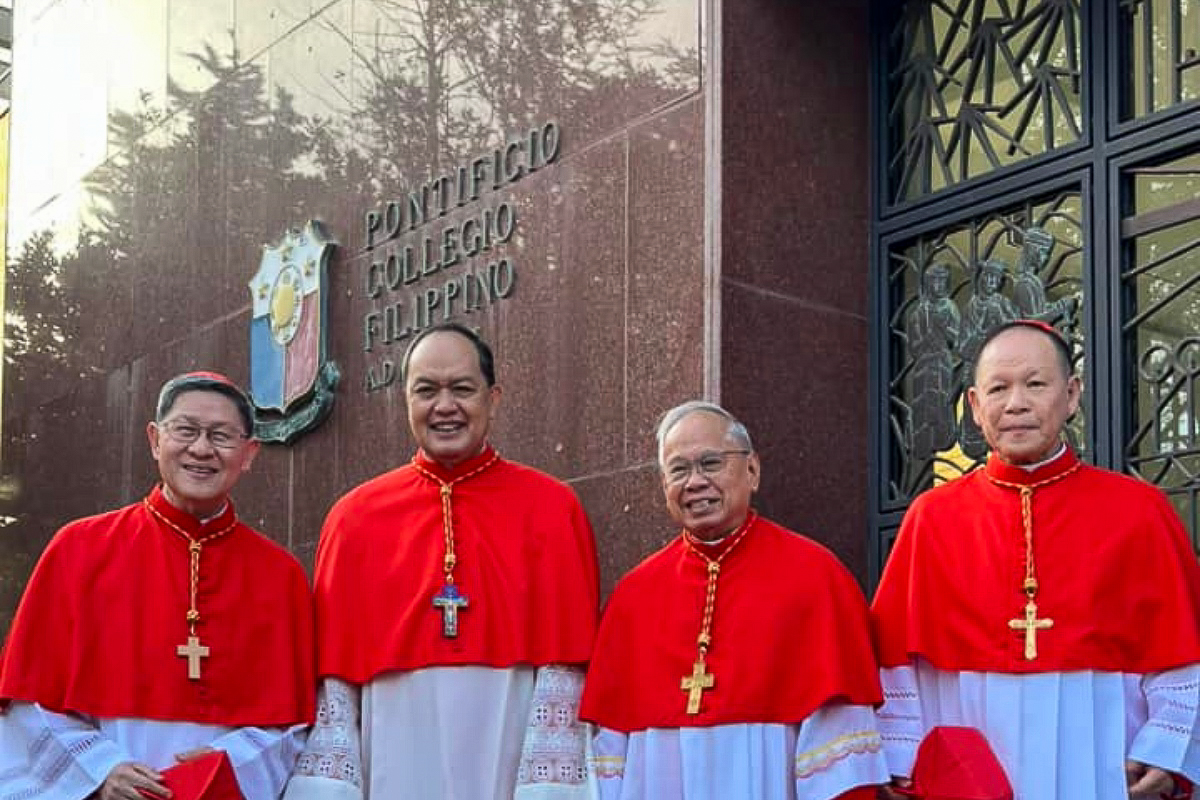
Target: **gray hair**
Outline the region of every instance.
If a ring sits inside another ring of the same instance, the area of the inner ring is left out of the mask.
[[[225,396],[233,402],[241,419],[245,433],[251,437],[254,433],[254,412],[252,404],[245,391],[227,377],[219,373],[208,371],[196,371],[178,375],[165,382],[161,388],[156,405],[155,423],[161,423],[170,411],[181,394],[191,391],[206,391],[215,392]]]
[[[696,412],[710,413],[727,421],[727,435],[734,439],[740,447],[750,451],[754,449],[748,431],[743,423],[722,407],[714,403],[700,400],[693,400],[681,404],[665,412],[657,426],[656,435],[659,463],[662,467],[665,439],[671,429],[685,417]]]

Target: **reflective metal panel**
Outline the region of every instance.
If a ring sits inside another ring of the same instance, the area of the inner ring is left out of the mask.
[[[887,439],[889,455],[883,501],[884,507],[901,508],[923,489],[965,473],[987,455],[987,444],[966,406],[965,396],[984,337],[996,326],[1018,318],[1038,318],[1055,326],[1074,344],[1076,369],[1082,369],[1083,337],[1079,304],[1083,296],[1081,194],[1074,189],[983,216],[959,221],[917,238],[901,242],[890,250],[889,295],[890,370]],[[1085,451],[1083,414],[1071,421],[1069,436]]]
[[[1079,3],[1056,0],[964,0],[953,3],[926,0],[905,3],[888,44],[888,197],[895,204],[914,199],[1081,140],[1081,94],[1083,86]]]
[[[1125,379],[1133,394],[1129,433],[1124,452],[1131,471],[1166,491],[1195,538],[1200,529],[1196,499],[1200,488],[1200,409],[1196,393],[1200,390],[1200,154],[1188,153],[1160,162],[1140,165],[1125,171],[1124,185],[1131,212],[1121,220],[1121,237],[1124,243],[1121,275],[1126,301],[1123,331],[1126,348]]]

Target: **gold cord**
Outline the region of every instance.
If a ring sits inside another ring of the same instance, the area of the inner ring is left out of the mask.
[[[456,557],[451,498],[454,485],[464,481],[486,470],[498,461],[500,457],[498,453],[493,453],[492,458],[472,471],[447,482],[420,465],[414,457],[412,465],[417,472],[440,485],[440,496],[443,520],[444,548],[443,568],[446,585],[454,585],[454,571],[457,561]]]
[[[716,558],[712,558],[701,550],[695,537],[689,531],[684,531],[683,539],[689,550],[707,563],[707,583],[701,630],[697,638],[698,660],[702,663],[712,646],[712,628],[717,592],[717,587],[722,561],[732,552],[745,536],[757,515],[751,513],[741,527],[733,534],[730,543]]]
[[[1025,659],[1031,661],[1037,658],[1036,631],[1053,627],[1053,619],[1039,618],[1036,598],[1039,588],[1035,565],[1032,501],[1034,490],[1060,481],[1077,470],[1081,464],[1077,462],[1068,469],[1047,479],[1031,484],[1024,484],[1005,481],[997,478],[984,471],[984,475],[990,482],[999,487],[1014,489],[1020,492],[1021,514],[1025,548],[1024,559],[1024,576],[1022,587],[1027,599],[1022,616],[1009,621],[1009,628],[1016,631],[1023,631],[1025,638]]]
[[[226,527],[199,539],[195,538],[189,533],[164,515],[150,503],[148,499],[144,499],[143,504],[153,516],[184,538],[188,542],[189,558],[189,606],[186,616],[190,634],[194,637],[196,623],[201,619],[197,603],[198,586],[200,575],[200,562],[203,545],[232,531],[238,524],[236,518]]]
[[[1081,466],[1078,462],[1063,472],[1044,480],[1031,484],[1023,484],[1005,481],[984,472],[988,480],[996,486],[1018,490],[1020,494],[1022,523],[1025,543],[1025,575],[1022,589],[1030,599],[1034,599],[1038,589],[1036,576],[1033,543],[1033,528],[1032,499],[1034,491],[1063,479],[1076,471]]]

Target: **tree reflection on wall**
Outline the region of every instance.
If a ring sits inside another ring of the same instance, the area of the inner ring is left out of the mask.
[[[244,282],[258,249],[296,221],[340,212],[351,222],[365,208],[548,119],[570,119],[572,137],[586,142],[621,126],[634,113],[650,113],[699,90],[698,31],[689,32],[684,43],[654,38],[651,28],[661,0],[623,0],[601,3],[566,0],[358,0],[354,14],[368,7],[375,21],[371,30],[347,30],[320,13],[302,24],[310,33],[349,49],[350,78],[331,66],[323,78],[340,86],[342,108],[301,112],[293,89],[272,83],[267,68],[274,46],[248,62],[234,42],[208,43],[187,55],[209,87],[198,92],[170,82],[163,98],[144,92],[135,108],[109,110],[109,157],[82,181],[88,206],[70,244],[47,228],[10,243],[5,316],[3,472],[31,486],[52,483],[66,456],[74,461],[87,420],[44,422],[54,407],[89,409],[72,399],[84,378],[100,379],[249,306]],[[89,453],[65,468],[101,478],[84,492],[0,494],[0,515],[10,520],[8,541],[24,541],[32,556],[61,522],[121,500],[120,482],[104,471],[119,467],[114,452]],[[0,584],[23,583],[31,558],[12,560]],[[140,426],[134,423],[134,454],[140,451]],[[323,68],[316,53],[314,75]]]

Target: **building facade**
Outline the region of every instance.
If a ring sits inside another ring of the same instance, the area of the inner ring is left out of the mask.
[[[6,624],[37,554],[62,522],[141,498],[156,477],[143,434],[158,384],[182,369],[214,368],[250,385],[276,418],[309,401],[309,384],[265,377],[252,341],[281,342],[317,315],[337,379],[323,423],[267,446],[234,497],[244,518],[311,561],[323,514],[342,491],[412,455],[395,367],[412,332],[447,318],[475,326],[495,345],[505,398],[495,436],[500,452],[569,480],[583,500],[599,535],[604,587],[673,534],[662,506],[651,433],[661,411],[693,396],[717,399],[747,421],[764,461],[761,511],[830,545],[869,588],[911,497],[975,464],[983,450],[960,402],[975,343],[986,326],[1017,314],[1043,317],[1071,336],[1088,391],[1071,435],[1090,461],[1135,473],[1167,490],[1196,534],[1197,228],[1200,9],[1186,0],[919,0],[627,0],[623,2],[407,0],[27,0],[15,4],[0,475],[0,624]],[[316,231],[333,242],[326,262],[302,254]],[[311,299],[312,269],[325,270],[318,300]]]

